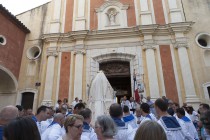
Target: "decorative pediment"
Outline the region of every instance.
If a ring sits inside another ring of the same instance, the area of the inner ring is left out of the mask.
[[[103,12],[106,8],[111,6],[115,6],[122,10],[127,10],[129,6],[128,4],[124,5],[123,4],[118,1],[120,0],[109,0],[107,1],[102,5],[100,7],[95,9],[97,13],[98,12]]]
[[[128,9],[129,5],[125,5],[119,2],[119,0],[107,0],[109,1],[105,1],[103,5],[102,5],[98,8],[95,9],[98,17],[98,28],[99,30],[108,29],[123,28],[127,27],[127,12],[126,10]]]

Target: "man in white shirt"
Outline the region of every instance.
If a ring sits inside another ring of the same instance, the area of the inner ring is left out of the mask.
[[[136,108],[137,108],[137,104],[132,96],[131,98],[130,96],[130,112],[131,114],[135,114]]]
[[[110,116],[111,116],[117,127],[117,131],[118,130],[116,135],[115,138],[117,140],[133,140],[136,132],[136,129],[133,129],[127,126],[122,120],[123,113],[122,108],[119,104],[115,103],[111,105],[109,109]]]
[[[150,109],[150,112],[155,115],[156,115],[156,113],[154,107],[154,103],[155,102],[151,101],[151,97],[149,96],[147,96],[147,101],[145,102],[149,105]]]
[[[143,117],[143,119],[140,124],[140,125],[145,121],[149,120],[156,121],[156,119],[154,119],[153,115],[150,115],[150,106],[146,103],[142,103],[140,107],[140,110]]]
[[[168,105],[169,104],[162,99],[160,98],[155,101],[155,109],[157,114],[160,119],[158,121],[159,124],[161,125],[165,132],[167,136],[167,139],[170,140],[185,140],[186,138],[186,137],[180,125],[176,119],[175,117],[171,116],[167,113]]]
[[[137,122],[136,122],[139,128],[140,123],[144,118],[141,113],[139,106],[137,109],[136,107],[136,113],[135,117]]]
[[[62,105],[62,102],[59,98],[57,102],[55,105],[55,111],[56,111],[60,109]]]
[[[83,126],[83,128],[82,137],[85,136],[89,138],[91,140],[97,140],[97,136],[94,130],[90,125],[91,120],[92,116],[92,113],[90,109],[88,108],[86,108],[82,110],[79,112],[79,116],[80,115],[84,117]],[[82,138],[81,139],[82,140]]]
[[[79,103],[78,97],[76,97],[74,101],[72,103],[72,107],[73,109],[76,105],[77,104]]]
[[[45,131],[46,127],[44,126],[43,125],[41,122],[44,121],[48,120],[46,119],[49,118],[50,114],[49,112],[49,108],[46,106],[40,106],[37,110],[37,114],[34,116],[32,116],[32,119],[36,122],[38,129],[40,133],[40,135]]]
[[[41,121],[42,131],[44,132],[47,128],[53,121],[54,117],[53,118],[54,114],[54,111],[52,107],[48,107],[49,111],[49,113],[48,117],[46,121]]]
[[[178,119],[179,117],[178,121],[183,129],[184,132],[187,136],[188,134],[189,139],[191,138],[193,140],[195,140],[193,139],[197,140],[199,139],[198,134],[195,128],[195,127],[192,122],[189,118],[185,116],[185,110],[183,108],[178,108],[176,111]]]
[[[65,118],[65,114],[64,116],[62,113],[59,113],[55,114],[53,122],[51,123],[43,133],[41,136],[41,139],[44,140],[57,140],[61,135],[62,137],[62,133],[61,129],[63,126]]]
[[[125,125],[129,125],[134,129],[138,127],[138,126],[136,122],[137,122],[135,116],[134,115],[130,113],[129,107],[125,105],[123,108],[123,114],[124,112],[123,121],[127,124]]]
[[[129,107],[129,109],[131,109],[131,105],[129,99],[128,101],[126,96],[124,96],[121,103],[121,105],[122,109],[124,105],[125,105]]]

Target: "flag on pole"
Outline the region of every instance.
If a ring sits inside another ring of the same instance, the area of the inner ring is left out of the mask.
[[[140,102],[140,98],[138,88],[137,80],[136,79],[136,75],[135,70],[134,68],[134,73],[133,77],[134,83],[134,94],[135,100],[138,104]]]

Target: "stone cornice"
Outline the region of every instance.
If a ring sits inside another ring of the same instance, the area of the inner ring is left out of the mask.
[[[77,40],[95,40],[100,39],[119,38],[127,38],[143,36],[148,35],[158,36],[162,35],[165,36],[169,35],[173,35],[176,33],[185,33],[189,32],[189,31],[194,23],[195,22],[183,22],[179,23],[172,23],[164,25],[153,24],[151,25],[140,25],[135,27],[123,28],[118,29],[98,30],[94,30],[88,31],[90,30],[74,31],[66,33],[62,33],[46,34],[42,35],[41,39],[45,41],[46,42],[73,42]]]
[[[46,34],[42,35],[41,39],[45,41],[46,42],[72,42],[78,40],[85,40],[85,39],[88,34],[89,30],[83,30],[81,31],[74,31],[67,33],[60,33]]]

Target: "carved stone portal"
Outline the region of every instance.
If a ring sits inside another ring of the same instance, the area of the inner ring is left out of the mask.
[[[124,96],[126,96],[130,97],[131,95],[131,85],[130,68],[130,63],[125,61],[112,61],[108,62],[100,63],[99,69],[103,71],[105,74],[112,87],[116,93],[116,95],[118,99],[119,102],[120,100],[120,98]]]
[[[100,70],[103,70],[105,74],[107,77],[114,76],[129,76],[130,74],[130,69],[129,62],[115,61],[111,62],[101,63],[100,66]]]

